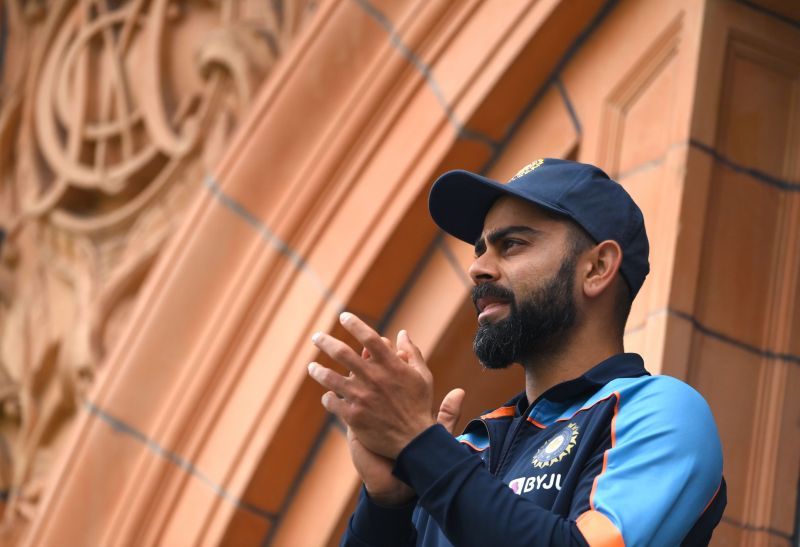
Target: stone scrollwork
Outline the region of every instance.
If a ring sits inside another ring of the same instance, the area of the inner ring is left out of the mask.
[[[34,509],[49,468],[110,345],[124,327],[139,290],[166,239],[174,232],[191,197],[200,191],[203,175],[217,162],[266,75],[315,8],[311,0],[7,0],[0,10],[0,226],[4,234],[0,254],[0,505],[5,500],[0,538],[17,537]]]

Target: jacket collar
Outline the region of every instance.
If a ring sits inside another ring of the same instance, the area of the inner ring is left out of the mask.
[[[503,406],[515,405],[516,409],[516,415],[521,415],[525,413],[527,408],[533,406],[543,398],[553,402],[561,402],[569,400],[583,393],[594,392],[614,379],[644,376],[651,374],[644,368],[644,362],[640,355],[633,353],[620,353],[606,359],[593,367],[577,378],[560,383],[544,392],[533,404],[529,405],[524,391]]]

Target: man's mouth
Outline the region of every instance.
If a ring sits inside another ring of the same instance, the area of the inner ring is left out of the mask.
[[[508,315],[514,301],[514,295],[509,289],[492,283],[488,283],[474,286],[472,292],[472,300],[477,312],[479,324],[497,321]]]
[[[505,314],[510,302],[506,299],[495,297],[482,297],[475,300],[475,305],[478,312],[478,320],[480,324],[488,320],[495,315],[495,319],[497,319],[499,315]]]
[[[496,297],[481,297],[476,300],[475,305],[479,314],[494,306],[508,304],[508,300],[502,298]]]

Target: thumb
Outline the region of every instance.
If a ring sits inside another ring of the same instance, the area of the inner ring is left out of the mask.
[[[437,422],[445,427],[449,431],[451,435],[454,434],[455,427],[460,418],[462,406],[465,396],[465,391],[459,387],[450,391],[444,398],[440,406],[437,418]]]

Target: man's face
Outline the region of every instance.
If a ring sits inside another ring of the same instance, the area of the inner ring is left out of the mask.
[[[486,216],[482,236],[476,244],[476,258],[469,271],[475,285],[472,296],[478,315],[479,327],[474,340],[474,350],[481,363],[488,368],[502,368],[514,363],[526,363],[555,350],[564,342],[576,321],[577,312],[574,295],[575,266],[578,258],[571,243],[570,229],[566,222],[553,219],[538,208],[515,198],[506,197],[499,199]]]

